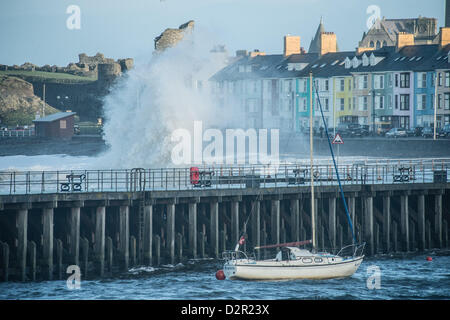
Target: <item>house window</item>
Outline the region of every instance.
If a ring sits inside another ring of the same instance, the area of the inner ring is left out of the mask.
[[[388,86],[391,87],[392,87],[392,74],[388,74]]]
[[[344,98],[340,98],[340,111],[344,111],[345,105],[345,100]]]
[[[374,83],[375,81],[374,86],[375,88],[373,89],[383,89],[384,87],[384,76],[382,75],[376,75],[374,78]]]
[[[416,109],[421,110],[425,110],[426,108],[426,95],[424,94],[422,94],[417,96],[418,104],[418,108]]]
[[[342,79],[340,81],[340,90],[341,92],[345,90],[345,81],[346,80]]]
[[[350,98],[348,98],[348,108],[350,111],[352,107],[351,106],[352,99]]]
[[[400,87],[403,88],[409,88],[410,86],[410,74],[408,73],[401,73],[400,76]]]
[[[400,116],[399,118],[400,122],[400,126],[401,128],[405,128],[408,129],[409,127],[409,116]]]
[[[439,94],[437,96],[437,108],[440,109],[441,109],[442,105],[441,107],[441,102],[442,96],[443,95]]]
[[[329,99],[327,98],[325,98],[325,111],[329,111]]]
[[[450,72],[445,72],[445,87],[450,87]]]
[[[410,98],[409,94],[401,94],[400,97],[400,110],[409,110],[409,102]]]
[[[399,103],[398,95],[395,95],[395,109],[398,109],[399,108],[399,104],[398,101]]]
[[[392,109],[392,95],[388,95],[387,98],[387,107],[390,109]]]
[[[445,93],[444,96],[444,109],[446,110],[450,110],[450,93]]]
[[[362,97],[360,97],[359,110],[360,111],[367,111],[368,107],[368,97],[366,96]]]
[[[438,75],[438,86],[442,86],[442,73],[439,72]]]
[[[420,73],[419,72],[418,77],[417,81],[418,79],[417,87],[420,88],[426,88],[426,84],[427,74],[425,73]]]
[[[356,97],[353,97],[353,110],[355,110],[356,106]]]
[[[67,127],[66,120],[60,120],[60,129],[67,129]]]
[[[325,80],[325,91],[328,91],[329,89],[329,81],[327,80]]]
[[[375,108],[378,109],[384,109],[384,96],[379,96],[375,97]]]
[[[395,87],[398,87],[398,74],[395,74]]]
[[[350,79],[348,82],[348,90],[351,91],[352,89],[352,83]]]
[[[368,88],[368,77],[369,76],[365,75],[363,77],[363,88],[366,89]]]

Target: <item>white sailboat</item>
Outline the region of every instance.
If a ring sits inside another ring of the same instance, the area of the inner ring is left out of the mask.
[[[363,261],[364,255],[363,254],[365,243],[357,244],[347,206],[340,181],[339,175],[328,135],[328,130],[323,115],[319,99],[319,104],[338,180],[342,198],[353,238],[353,244],[343,247],[337,254],[333,254],[325,252],[317,252],[316,249],[314,194],[314,176],[310,174],[311,178],[310,182],[311,186],[311,210],[312,240],[256,247],[253,249],[257,250],[267,248],[278,248],[280,249],[273,259],[269,259],[257,260],[254,255],[250,256],[238,249],[245,242],[244,237],[241,237],[234,251],[227,251],[222,254],[225,261],[223,272],[226,278],[231,279],[254,280],[277,280],[300,279],[320,279],[341,278],[348,277],[354,274]],[[312,74],[310,74],[310,156],[311,174],[313,171],[313,125],[312,116],[313,112],[312,99]],[[312,243],[312,250],[301,249],[298,247]]]

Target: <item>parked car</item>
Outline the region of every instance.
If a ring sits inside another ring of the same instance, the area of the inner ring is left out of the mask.
[[[433,138],[434,136],[434,129],[431,127],[425,127],[422,132],[422,137],[427,138]]]
[[[422,136],[422,133],[424,128],[420,126],[415,127],[411,128],[412,134],[412,136],[418,137]]]
[[[393,128],[386,133],[386,137],[395,138],[401,137],[405,137],[407,136],[406,129],[404,128]]]
[[[336,128],[336,133],[338,133],[342,136],[350,135],[351,133],[352,128],[354,128],[354,124],[350,123],[340,123]]]
[[[443,136],[446,137],[450,137],[450,124],[446,124],[442,129]]]

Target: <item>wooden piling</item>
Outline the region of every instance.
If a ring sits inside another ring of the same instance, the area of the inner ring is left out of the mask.
[[[183,237],[181,233],[177,233],[176,239],[176,243],[177,257],[179,263],[180,261],[180,264],[183,260]]]
[[[96,212],[95,219],[96,223],[95,228],[95,234],[94,253],[95,259],[96,271],[102,278],[104,274],[105,248],[105,216],[106,208],[103,206],[96,208]]]
[[[260,229],[261,224],[260,219],[261,221],[260,212],[260,201],[254,201],[251,203],[253,211],[251,217],[252,233],[251,231],[252,237],[251,241],[253,244],[253,246],[260,246],[261,244],[261,227]],[[258,259],[260,258],[260,250],[257,250],[256,254]]]
[[[290,214],[291,219],[290,223],[291,231],[291,235],[292,241],[300,241],[300,219],[299,200],[297,199],[291,199],[290,202],[290,210],[291,216]]]
[[[42,266],[44,278],[51,280],[53,279],[53,229],[54,225],[53,224],[54,212],[54,208],[44,208],[43,211],[43,266]]]
[[[446,220],[444,220],[443,223],[443,247],[447,248],[449,247],[448,232],[448,224]]]
[[[189,203],[189,243],[190,253],[192,258],[197,258],[197,203]]]
[[[210,243],[212,255],[214,257],[219,257],[219,226],[218,205],[218,201],[214,201],[210,203],[210,235],[211,239]]]
[[[373,255],[374,253],[374,235],[373,230],[374,226],[373,209],[373,197],[369,196],[365,196],[364,199],[364,238],[365,240],[368,245],[368,250],[367,250],[369,255]]]
[[[111,237],[106,237],[106,241],[105,239],[106,245],[106,264],[109,272],[111,273],[113,270],[113,242]]]
[[[172,264],[174,264],[175,260],[175,205],[175,203],[167,204],[167,249],[171,265]]]
[[[159,266],[161,262],[160,258],[161,244],[161,239],[159,235],[155,235],[154,240],[155,249],[156,261],[156,265]]]
[[[432,249],[433,247],[433,242],[431,231],[431,224],[429,220],[426,220],[426,231],[427,247],[428,249]]]
[[[279,244],[280,242],[280,200],[272,200],[271,203],[271,241],[275,244]]]
[[[56,239],[55,241],[56,247],[56,262],[58,279],[60,280],[62,279],[63,271],[63,266],[62,262],[63,254],[63,243],[60,239]]]
[[[383,199],[383,229],[382,227],[383,233],[383,244],[385,252],[389,252],[390,250],[390,245],[391,239],[390,241],[391,227],[391,200],[390,196],[384,196]]]
[[[137,242],[135,237],[133,236],[131,236],[130,239],[130,257],[131,267],[132,267],[136,266],[137,256],[137,252],[136,248]]]
[[[34,241],[28,241],[28,258],[30,269],[30,279],[31,281],[35,281],[36,279],[36,245]]]
[[[435,196],[434,217],[434,229],[435,247],[438,248],[442,248],[442,195],[440,194],[436,194]]]
[[[82,270],[83,278],[86,278],[88,274],[88,266],[89,246],[89,241],[88,239],[83,237],[80,241],[81,250],[81,254]]]
[[[121,268],[124,270],[128,270],[129,262],[129,210],[129,206],[120,206],[119,209],[119,242],[119,251],[121,255],[120,260],[121,258]]]
[[[28,219],[28,210],[24,210],[18,210],[16,214],[16,220],[18,236],[17,259],[18,264],[20,272],[20,277],[21,281],[26,281],[26,271],[27,249],[27,241]]]
[[[398,236],[397,223],[398,222],[394,221],[392,223],[392,228],[393,236],[392,234],[393,248],[394,252],[397,252],[398,250]]]
[[[400,196],[400,220],[401,244],[402,250],[408,252],[409,250],[409,212],[408,199],[408,195],[404,195]]]
[[[79,265],[79,258],[80,236],[80,207],[74,207],[70,209],[69,235],[70,239],[69,253],[70,257],[70,263],[74,265]]]
[[[2,261],[3,275],[3,279],[6,283],[9,279],[9,261],[10,251],[8,243],[4,242],[5,243],[1,243],[2,249]]]
[[[203,232],[200,232],[199,235],[199,246],[200,256],[201,258],[205,258],[205,236]]]
[[[230,202],[231,210],[231,242],[233,246],[235,246],[239,240],[239,202],[235,201]]]
[[[425,234],[426,236],[425,227],[425,195],[421,194],[417,196],[418,205],[417,210],[417,214],[418,236],[418,246],[419,250],[424,250],[426,247],[426,241]]]
[[[143,246],[144,254],[144,263],[148,265],[152,265],[152,253],[153,231],[153,206],[151,205],[146,205],[144,208],[144,242]]]
[[[328,233],[330,241],[331,247],[334,248],[336,247],[336,198],[331,196],[328,200],[328,204],[329,208],[328,213]]]

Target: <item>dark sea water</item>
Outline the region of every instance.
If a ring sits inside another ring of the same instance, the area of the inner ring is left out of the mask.
[[[381,255],[366,259],[352,277],[344,279],[319,280],[271,281],[256,282],[229,280],[220,281],[215,279],[215,272],[222,267],[222,262],[218,260],[191,261],[184,264],[162,266],[158,268],[145,267],[132,269],[128,272],[114,278],[93,280],[81,280],[81,289],[68,290],[66,281],[47,281],[31,283],[22,283],[16,282],[0,283],[0,299],[62,299],[67,300],[90,299],[136,299],[193,300],[200,299],[204,300],[225,299],[237,300],[288,299],[450,299],[450,250],[436,250],[418,254]],[[380,271],[380,289],[369,289],[367,283],[374,284],[371,277],[375,276],[373,266],[377,266]],[[426,256],[431,256],[434,260],[426,261]]]

